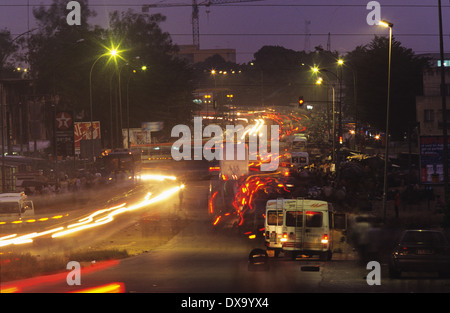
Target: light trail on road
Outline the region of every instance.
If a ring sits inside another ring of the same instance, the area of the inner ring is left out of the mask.
[[[68,225],[66,228],[60,227],[40,232],[34,232],[19,236],[15,234],[6,235],[0,238],[0,247],[6,247],[4,246],[32,243],[34,238],[51,235],[52,238],[55,238],[64,236],[95,227],[97,227],[112,222],[117,215],[136,210],[163,200],[167,199],[184,188],[184,185],[180,185],[168,189],[162,192],[158,195],[152,198],[150,192],[145,196],[144,200],[135,204],[129,206],[125,203],[116,206],[95,211],[90,215],[79,220],[76,223]]]

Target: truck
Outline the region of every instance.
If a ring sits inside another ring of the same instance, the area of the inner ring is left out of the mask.
[[[343,232],[346,228],[346,219],[345,214],[338,214],[334,212],[332,204],[325,201],[306,199],[301,198],[295,199],[280,199],[267,200],[265,219],[265,244],[268,255],[278,257],[280,252],[290,255],[293,260],[300,254],[309,256],[318,255],[322,261],[326,261],[331,260],[333,251],[333,241],[335,236],[339,237],[337,232]]]
[[[30,216],[34,216],[34,206],[33,201],[28,199],[27,195],[23,191],[18,193],[4,193],[0,194],[0,221],[17,220]]]

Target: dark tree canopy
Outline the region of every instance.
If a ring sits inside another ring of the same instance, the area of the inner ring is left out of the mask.
[[[346,108],[347,113],[352,115],[357,114],[359,121],[368,123],[379,130],[384,130],[386,125],[387,84],[389,57],[389,38],[376,36],[369,44],[357,47],[346,56],[347,67],[345,73],[344,78],[347,89],[345,103],[349,105]],[[415,97],[422,93],[422,73],[427,64],[427,59],[416,56],[412,50],[402,46],[400,42],[393,38],[392,44],[391,67],[390,108],[390,132],[394,139],[400,139],[408,127],[408,123],[415,122]],[[356,75],[357,103],[354,103],[354,75]]]
[[[170,125],[190,121],[192,100],[191,72],[186,63],[175,57],[177,50],[168,33],[162,31],[159,25],[165,21],[165,17],[159,14],[152,15],[136,13],[131,10],[120,13],[116,11],[110,14],[109,28],[89,25],[89,18],[96,14],[89,9],[87,0],[81,0],[81,26],[68,25],[66,18],[68,11],[66,10],[67,0],[54,0],[51,6],[42,6],[32,11],[38,23],[38,31],[33,33],[30,37],[26,59],[30,64],[37,94],[49,94],[58,95],[61,100],[59,106],[73,110],[85,120],[89,120],[90,102],[90,85],[92,89],[93,115],[95,120],[101,120],[102,129],[124,127],[141,127],[141,122],[154,121],[166,121],[166,129],[170,129]],[[118,126],[112,126],[113,115],[120,115],[121,122],[115,122]],[[113,48],[117,48],[118,54],[115,58],[108,54]],[[144,73],[140,68],[144,65],[148,68]]]

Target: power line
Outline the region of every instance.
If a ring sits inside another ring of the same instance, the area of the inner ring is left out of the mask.
[[[294,7],[311,7],[332,8],[339,7],[362,8],[366,8],[366,4],[269,4],[259,3],[255,4],[241,3],[225,3],[223,4],[214,4],[214,6],[227,7],[287,7],[285,8]],[[192,7],[192,3],[168,3],[146,4],[120,3],[113,4],[99,3],[95,4],[90,2],[89,7],[140,7],[147,6],[150,8],[157,8],[186,7]],[[419,8],[417,9],[426,8],[437,8],[438,6],[434,4],[383,4],[382,7],[397,8]],[[13,4],[0,4],[0,7],[41,7],[39,6],[49,7],[53,4],[32,4],[32,5],[12,3]],[[450,8],[450,5],[443,5],[442,8]],[[204,4],[199,4],[200,6],[204,6]]]
[[[202,36],[328,36],[329,33],[202,33]],[[395,37],[436,37],[440,34],[426,33],[428,34],[412,33],[397,33]],[[332,33],[332,36],[374,36],[374,33]],[[184,33],[170,33],[171,36],[189,36],[192,34]],[[444,34],[444,36],[450,36],[450,32],[449,34]]]

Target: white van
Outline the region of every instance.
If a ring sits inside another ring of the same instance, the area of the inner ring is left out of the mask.
[[[25,217],[30,216],[34,216],[34,206],[32,201],[27,199],[27,195],[23,192],[18,193],[4,193],[0,194],[0,221],[11,220],[19,220]]]
[[[291,152],[291,164],[293,164],[297,169],[305,167],[309,165],[309,154],[306,152]]]
[[[295,151],[306,151],[307,147],[307,138],[303,136],[297,136],[297,133],[294,137],[292,144],[292,150]]]
[[[279,252],[290,253],[293,259],[299,254],[312,255],[319,255],[321,260],[330,260],[332,256],[333,247],[333,233],[334,215],[332,205],[324,201],[304,199],[278,199],[267,201],[266,209],[265,230],[265,242],[269,256],[278,256]],[[339,229],[345,228],[345,223],[339,225]]]

